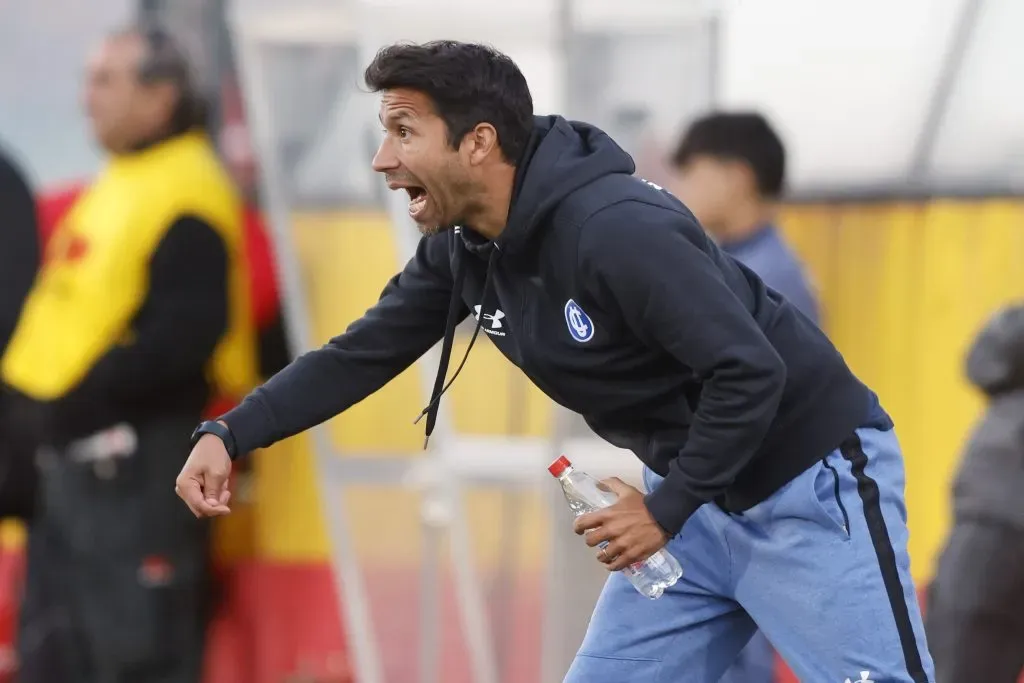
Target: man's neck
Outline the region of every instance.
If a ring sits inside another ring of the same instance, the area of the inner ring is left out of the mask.
[[[185,132],[172,130],[169,126],[163,126],[142,136],[136,140],[126,149],[121,152],[123,154],[132,154],[144,151],[162,143]]]
[[[507,166],[504,168],[495,170],[494,177],[488,184],[479,203],[479,209],[467,219],[474,231],[489,240],[494,240],[498,238],[505,228],[509,215],[514,184],[515,167]]]
[[[726,245],[744,242],[767,225],[773,222],[775,217],[774,207],[762,204],[751,204],[737,208],[727,221],[716,230],[716,236],[721,243]]]

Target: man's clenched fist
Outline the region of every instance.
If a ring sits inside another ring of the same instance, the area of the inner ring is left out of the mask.
[[[230,494],[228,487],[228,481],[232,466],[231,460],[223,442],[216,435],[206,434],[198,440],[176,480],[175,491],[197,517],[213,517],[227,514],[231,511],[228,505]]]

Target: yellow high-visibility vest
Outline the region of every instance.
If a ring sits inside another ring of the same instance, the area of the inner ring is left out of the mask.
[[[224,239],[229,259],[229,325],[211,358],[207,372],[213,389],[223,395],[240,398],[257,383],[256,336],[251,312],[243,238],[242,205],[238,194],[205,134],[188,132],[136,153],[115,157],[87,191],[77,200],[50,240],[45,264],[23,308],[17,328],[0,364],[0,375],[6,384],[37,400],[54,400],[70,392],[109,349],[132,340],[132,322],[147,296],[149,264],[155,250],[174,221],[185,214],[200,217]]]

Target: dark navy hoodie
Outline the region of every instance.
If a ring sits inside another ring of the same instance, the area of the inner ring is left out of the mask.
[[[303,355],[223,417],[235,437],[239,454],[265,446],[322,422],[375,392],[443,338],[442,361],[428,416],[427,433],[432,429],[457,323],[473,312],[480,330],[552,400],[583,415],[593,430],[612,444],[630,450],[666,480],[645,498],[649,510],[663,528],[674,535],[699,506],[712,501],[735,513],[755,505],[839,445],[855,429],[873,422],[889,426],[869,390],[853,376],[839,353],[818,329],[749,270],[715,247],[686,207],[660,188],[634,176],[633,160],[601,130],[553,116],[537,118],[528,149],[519,163],[507,225],[497,240],[487,242],[468,226],[422,239],[412,260],[389,282],[376,306],[323,347]]]

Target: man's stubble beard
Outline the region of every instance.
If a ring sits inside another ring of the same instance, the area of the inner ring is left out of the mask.
[[[451,181],[451,191],[448,198],[456,197],[469,198],[464,200],[464,204],[454,220],[430,226],[417,225],[419,231],[423,237],[431,237],[447,231],[453,230],[458,226],[467,226],[467,215],[481,206],[477,199],[481,194],[480,189],[467,179],[461,177],[456,180]]]
[[[423,237],[432,237],[446,231],[454,229],[455,225],[442,225],[437,225],[427,226],[419,225],[417,226],[419,231]]]

